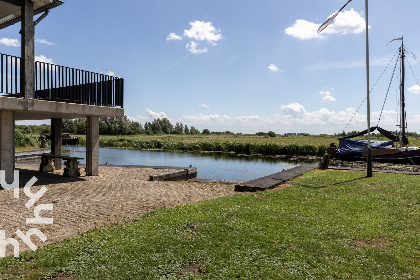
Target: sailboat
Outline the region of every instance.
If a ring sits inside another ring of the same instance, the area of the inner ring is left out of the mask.
[[[377,130],[391,141],[370,141],[372,152],[372,160],[378,162],[405,163],[420,164],[420,148],[413,146],[408,146],[407,127],[405,105],[405,96],[404,92],[405,86],[405,50],[403,42],[403,37],[391,41],[401,40],[401,46],[399,50],[400,68],[400,102],[401,106],[400,115],[400,124],[399,122],[400,133],[396,135],[390,131],[381,128],[377,126],[370,128],[370,132]],[[345,160],[366,160],[366,156],[368,144],[368,140],[356,140],[350,139],[367,134],[368,130],[366,130],[356,134],[345,137],[339,138],[339,146],[337,149],[333,144],[330,148],[330,156]]]

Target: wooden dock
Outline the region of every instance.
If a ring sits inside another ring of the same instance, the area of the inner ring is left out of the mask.
[[[235,185],[235,191],[246,192],[251,192],[262,191],[273,188],[279,185],[284,183],[292,178],[299,176],[308,171],[315,169],[318,166],[314,165],[300,165],[287,170],[282,171],[271,175],[259,178],[239,184]]]
[[[15,152],[15,159],[16,161],[25,160],[29,160],[33,159],[40,158],[43,153],[48,153],[52,150],[49,148],[44,148],[46,149],[42,149],[27,151],[23,151]]]

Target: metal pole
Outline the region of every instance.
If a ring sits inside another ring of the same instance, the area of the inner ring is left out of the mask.
[[[370,97],[369,90],[370,92],[369,79],[369,49],[368,28],[368,0],[365,0],[365,9],[366,17],[365,15],[366,31],[366,66],[367,88],[367,117],[368,135],[368,139],[367,160],[367,177],[372,177],[372,153],[370,141],[371,140],[370,127]]]

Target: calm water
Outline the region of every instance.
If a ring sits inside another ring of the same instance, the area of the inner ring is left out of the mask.
[[[123,149],[99,148],[99,164],[129,165],[166,166],[171,166],[186,167],[190,165],[198,168],[198,177],[206,179],[231,180],[242,180],[240,181],[250,180],[282,171],[284,169],[289,169],[295,166],[303,164],[302,162],[278,160],[280,159],[237,156],[217,154],[184,153],[174,152],[152,151],[127,150]],[[85,147],[79,147],[65,146],[63,151],[71,155],[86,158],[85,151]],[[85,159],[79,162],[85,163]]]

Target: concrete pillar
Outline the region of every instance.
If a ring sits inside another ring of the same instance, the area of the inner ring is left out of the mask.
[[[20,67],[21,71],[21,93],[24,98],[34,98],[34,59],[35,55],[34,46],[34,27],[33,2],[30,0],[22,0],[21,15],[22,19],[21,24],[21,63]]]
[[[56,118],[52,118],[51,121],[51,153],[55,155],[61,155],[62,141],[62,119]],[[55,169],[61,169],[61,160],[60,158],[56,158],[55,157],[54,162]]]
[[[99,173],[99,117],[95,116],[87,117],[87,122],[86,153],[86,170],[87,176],[97,176]]]
[[[5,170],[6,183],[11,184],[14,180],[15,158],[15,145],[14,112],[12,111],[5,111],[1,110],[0,113],[0,170]]]

